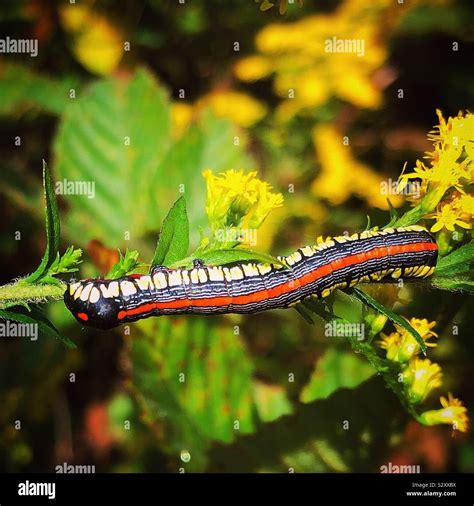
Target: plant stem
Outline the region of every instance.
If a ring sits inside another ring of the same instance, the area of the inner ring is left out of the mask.
[[[66,284],[60,281],[58,285],[46,284],[28,284],[24,282],[25,281],[21,279],[13,283],[1,286],[0,287],[0,308],[5,308],[17,304],[33,303],[43,301],[46,299],[58,300],[62,298],[66,289]]]

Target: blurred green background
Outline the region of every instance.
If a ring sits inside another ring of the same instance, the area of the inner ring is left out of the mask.
[[[37,39],[39,55],[1,54],[0,68],[1,211],[3,218],[0,246],[2,284],[35,270],[45,246],[40,160],[47,160],[57,181],[95,181],[95,198],[79,195],[60,195],[63,247],[73,244],[84,249],[81,277],[103,275],[116,259],[116,249],[139,249],[143,261],[150,261],[162,220],[173,202],[185,192],[194,246],[199,242],[199,227],[206,227],[204,170],[253,169],[286,198],[259,230],[256,250],[282,254],[315,241],[317,237],[364,230],[369,214],[373,226],[388,222],[387,203],[380,193],[380,182],[397,179],[406,161],[411,169],[431,146],[425,135],[437,121],[435,108],[452,116],[474,104],[473,36],[474,10],[469,0],[417,0],[400,4],[389,0],[277,2],[231,1],[69,1],[1,1],[0,38]],[[474,441],[469,433],[453,436],[448,426],[423,427],[410,418],[370,365],[352,351],[344,338],[325,338],[323,325],[310,326],[293,311],[275,311],[253,316],[155,318],[107,333],[80,327],[60,302],[48,305],[49,318],[78,345],[74,351],[45,336],[36,342],[2,337],[0,344],[0,470],[53,472],[59,463],[95,465],[97,472],[217,471],[378,472],[385,463],[421,465],[422,471],[474,472]],[[443,367],[445,388],[455,391],[470,411],[474,403],[472,376],[474,352],[472,302],[466,296],[412,288],[377,287],[374,295],[406,316],[436,321],[439,345],[429,355]],[[364,39],[366,55],[327,55],[322,42],[332,36]],[[350,149],[341,149],[341,136],[350,138]],[[396,207],[408,206],[400,196],[392,198]]]

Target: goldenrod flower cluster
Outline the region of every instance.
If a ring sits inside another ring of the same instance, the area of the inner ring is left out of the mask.
[[[195,107],[199,110],[209,107],[214,113],[218,117],[230,119],[237,125],[245,128],[253,125],[265,116],[267,109],[263,103],[245,93],[231,90],[218,90],[202,97],[196,102]]]
[[[210,109],[216,117],[228,119],[238,126],[243,128],[247,128],[253,125],[262,119],[267,114],[267,108],[263,103],[244,93],[231,90],[216,90],[202,97],[193,104],[177,101],[172,104],[171,113],[172,133],[175,138],[181,137],[190,125],[193,119],[197,118],[206,109]]]
[[[82,4],[66,3],[59,8],[59,19],[64,29],[71,37],[72,51],[79,62],[90,72],[100,75],[108,75],[116,69],[124,53],[124,35],[118,26],[112,23],[105,15],[98,13],[91,3],[86,2]]]
[[[423,0],[401,3],[390,0],[344,0],[332,13],[309,16],[296,22],[271,24],[264,28],[257,34],[256,43],[258,54],[239,60],[234,67],[235,76],[244,81],[254,81],[274,75],[274,90],[283,100],[277,111],[277,116],[285,120],[300,112],[310,110],[325,104],[331,97],[337,97],[360,108],[377,108],[381,103],[381,88],[375,84],[374,74],[383,65],[387,57],[385,41],[387,34],[409,8],[423,3]],[[357,41],[361,45],[347,46],[349,41]]]
[[[211,228],[214,232],[225,229],[234,228],[257,229],[263,222],[272,210],[283,205],[283,196],[279,193],[273,193],[271,185],[257,178],[257,172],[250,172],[246,174],[242,171],[228,170],[217,175],[208,170],[203,173],[207,186],[206,210]]]
[[[434,151],[426,153],[425,158],[428,162],[417,160],[414,172],[402,175],[399,179],[399,183],[402,187],[412,179],[421,180],[421,200],[414,199],[414,203],[422,206],[426,218],[435,220],[431,227],[431,232],[453,232],[471,228],[474,211],[474,197],[468,193],[473,180],[474,172],[474,115],[470,113],[464,114],[460,112],[456,117],[449,117],[446,122],[441,111],[437,110],[439,123],[428,137],[434,143]]]
[[[403,383],[406,397],[410,404],[417,405],[425,401],[432,391],[442,386],[442,372],[440,366],[426,358],[422,359],[417,356],[420,350],[420,346],[413,336],[403,328],[396,325],[396,331],[388,335],[381,333],[382,338],[379,343],[382,348],[386,350],[386,359],[399,364],[401,368],[400,378]],[[442,409],[423,412],[417,419],[424,425],[451,424],[454,430],[466,432],[469,422],[466,409],[459,400],[454,398],[450,392],[447,398],[441,397]],[[411,318],[410,323],[418,332],[428,347],[435,347],[436,343],[428,341],[438,335],[431,329],[437,324],[424,319]]]
[[[452,425],[454,430],[458,430],[461,432],[467,432],[469,420],[467,414],[467,410],[459,399],[453,397],[453,396],[450,392],[447,397],[441,397],[440,400],[443,409],[426,411],[420,415],[419,421],[425,425],[450,424]]]
[[[292,24],[272,24],[263,29],[257,36],[256,45],[261,55],[245,58],[236,63],[234,70],[236,75],[240,80],[251,81],[267,77],[270,73],[275,73],[274,86],[275,92],[284,100],[277,109],[277,116],[285,120],[304,109],[318,107],[327,102],[331,96],[337,96],[359,107],[379,107],[381,100],[380,91],[375,87],[371,79],[373,72],[382,65],[386,57],[386,51],[376,40],[376,25],[356,23],[354,19],[346,19],[337,12],[329,15],[324,14],[308,17]],[[356,39],[364,41],[364,56],[346,52],[327,52],[326,40],[341,39]]]
[[[405,329],[395,324],[396,331],[388,335],[381,333],[382,338],[379,345],[386,350],[386,356],[388,360],[404,363],[408,361],[420,351],[420,346],[413,336]],[[435,347],[436,343],[427,341],[438,335],[431,330],[436,324],[436,322],[429,322],[425,319],[412,318],[409,323],[420,335],[423,339],[427,347]]]
[[[366,201],[373,207],[388,209],[387,196],[381,193],[381,184],[385,179],[376,173],[367,165],[360,162],[355,158],[349,145],[344,144],[342,135],[333,125],[323,124],[313,128],[313,140],[321,167],[321,172],[312,184],[311,191],[317,196],[328,200],[331,205],[339,205],[354,195]],[[401,195],[390,195],[390,201],[394,207],[400,206],[403,201]]]

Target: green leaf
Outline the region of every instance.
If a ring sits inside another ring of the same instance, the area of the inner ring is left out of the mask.
[[[389,319],[403,328],[413,336],[419,345],[422,351],[426,356],[426,346],[424,341],[418,332],[403,318],[378,302],[365,292],[357,288],[353,288],[353,295],[361,301],[387,317]]]
[[[309,382],[302,390],[300,396],[301,402],[307,403],[319,399],[325,399],[340,388],[352,388],[356,387],[375,373],[374,368],[368,363],[353,353],[331,348],[317,361]]]
[[[29,283],[37,282],[47,271],[54,262],[58,253],[60,238],[60,222],[57,202],[52,180],[49,170],[45,161],[43,159],[43,181],[45,196],[46,207],[45,212],[46,229],[47,241],[46,250],[39,266],[34,272],[24,279],[24,282]]]
[[[207,265],[223,265],[242,262],[253,262],[266,263],[281,266],[290,269],[287,265],[283,263],[273,256],[266,254],[244,249],[230,248],[232,249],[224,249],[205,251],[195,256],[188,257],[180,261],[173,264],[173,267],[188,266],[192,265],[192,261],[197,258],[203,261]]]
[[[29,310],[22,307],[6,310],[0,310],[0,318],[7,320],[11,320],[19,322],[37,325],[40,332],[60,340],[69,348],[76,348],[75,343],[59,332],[49,320],[47,319],[39,308],[35,306],[31,306]]]
[[[404,227],[416,224],[423,218],[426,213],[426,211],[422,203],[421,203],[416,206],[408,211],[400,217],[394,222],[391,219],[391,227]]]
[[[200,173],[211,166],[216,172],[233,166],[248,169],[254,165],[245,151],[245,142],[241,141],[238,147],[232,143],[236,130],[230,121],[219,119],[210,114],[203,114],[199,122],[190,126],[185,135],[176,139],[170,121],[171,107],[166,90],[158,85],[151,73],[139,68],[130,79],[111,78],[98,80],[79,97],[72,101],[64,112],[54,142],[55,172],[60,179],[94,183],[94,198],[83,195],[69,195],[64,197],[68,204],[68,211],[65,215],[66,230],[78,245],[85,246],[91,239],[99,239],[109,247],[130,246],[151,257],[154,251],[144,251],[145,243],[140,241],[148,234],[156,234],[158,224],[162,221],[172,204],[185,188],[187,212],[190,218],[190,232],[196,242],[199,227],[207,224],[204,204],[206,188]],[[132,243],[124,241],[124,231],[130,231]]]
[[[294,307],[294,308],[303,318],[306,322],[312,325],[316,324],[315,323],[315,319],[313,317],[313,312],[309,309],[302,303],[297,303]]]
[[[434,276],[431,280],[431,285],[436,288],[444,290],[467,292],[467,293],[474,294],[474,280],[473,271],[471,271],[470,275],[446,276]]]
[[[366,228],[365,226],[365,231],[366,231],[370,230],[371,226],[371,220],[369,215],[366,215],[367,221]]]
[[[36,323],[34,319],[24,314],[19,312],[16,310],[9,309],[9,310],[0,309],[0,318],[4,319],[5,320],[11,320],[23,323]]]
[[[186,210],[186,202],[184,196],[178,199],[170,210],[163,223],[158,242],[151,265],[152,267],[156,265],[169,265],[182,259],[186,256],[189,246],[189,223]]]
[[[285,415],[292,413],[292,406],[288,399],[285,389],[278,385],[271,385],[258,381],[254,381],[254,398],[257,412],[261,421],[266,422],[271,422]]]
[[[308,323],[313,324],[315,323],[315,316],[320,319],[324,322],[328,322],[334,320],[335,316],[332,311],[328,309],[327,301],[320,300],[315,296],[311,296],[294,305],[294,307],[299,313]]]
[[[75,249],[74,246],[69,246],[61,257],[58,252],[55,260],[48,270],[48,274],[52,276],[60,274],[69,273],[79,271],[77,266],[81,263],[82,249]]]
[[[383,227],[384,228],[392,227],[397,221],[398,219],[398,214],[396,210],[393,206],[389,198],[387,198],[387,202],[389,207],[390,216],[390,220],[388,224]]]
[[[138,251],[129,251],[128,248],[123,256],[119,249],[119,260],[110,270],[107,274],[105,278],[112,279],[116,279],[125,276],[130,273],[131,273],[141,266],[140,262],[138,260],[139,255]]]
[[[71,101],[70,94],[71,89],[78,93],[78,83],[77,79],[68,77],[57,79],[53,79],[34,72],[30,68],[26,66],[15,64],[8,64],[4,61],[2,64],[0,79],[0,95],[2,99],[0,102],[0,115],[11,115],[20,113],[30,109],[43,110],[49,113],[61,114]]]
[[[287,472],[290,466],[297,472],[308,472],[350,469],[365,472],[380,472],[381,456],[389,454],[393,445],[393,434],[403,429],[406,421],[401,414],[399,404],[394,401],[393,393],[387,389],[380,377],[374,376],[351,389],[341,388],[331,394],[328,398],[319,400],[306,404],[297,404],[293,414],[284,416],[273,422],[261,425],[254,434],[241,435],[231,444],[217,444],[212,447],[209,454],[210,472],[255,472],[260,471]],[[332,451],[332,456],[328,459],[328,451],[322,451],[322,444]],[[335,460],[340,460],[339,465],[335,468]]]
[[[453,276],[467,272],[470,270],[471,265],[474,261],[474,240],[471,240],[469,243],[462,246],[451,253],[439,259],[436,266],[435,272],[435,276]]]
[[[44,314],[41,309],[37,306],[31,306],[31,314],[39,324],[39,329],[45,334],[58,339],[64,343],[67,347],[73,349],[77,347],[74,342],[66,336],[60,332]]]
[[[145,422],[155,428],[160,427],[166,430],[167,436],[161,449],[177,457],[184,448],[191,454],[191,460],[185,468],[203,470],[206,459],[205,450],[212,441],[230,442],[239,434],[253,432],[255,420],[253,398],[252,372],[253,366],[245,347],[232,328],[221,320],[202,317],[168,317],[142,320],[134,327],[141,332],[140,339],[131,339],[128,343],[132,369],[131,374],[132,390],[139,404]],[[239,420],[239,431],[234,429],[234,420]]]

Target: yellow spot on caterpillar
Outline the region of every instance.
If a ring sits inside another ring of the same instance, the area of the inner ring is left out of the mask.
[[[198,274],[196,269],[192,269],[194,270],[191,270],[189,274],[190,274],[190,278],[192,283],[197,284],[199,283],[199,279]]]
[[[411,225],[413,226],[404,227],[403,230],[412,231],[426,231],[428,230],[424,227],[419,225]]]
[[[306,246],[302,248],[301,249],[302,253],[307,257],[309,257],[313,256],[314,252],[312,248],[310,246]]]
[[[399,268],[393,271],[391,275],[392,277],[392,278],[396,279],[400,278],[402,274],[402,270]]]
[[[258,269],[252,264],[243,264],[242,267],[245,275],[250,277],[259,275]]]
[[[298,251],[296,251],[292,256],[295,262],[300,262],[302,260],[302,256],[300,252]]]
[[[230,268],[230,272],[233,280],[239,280],[244,278],[244,275],[241,269],[237,266]]]
[[[81,294],[81,293],[83,289],[83,285],[81,284],[77,290],[74,295],[74,300],[77,300]]]
[[[170,271],[168,274],[168,282],[169,286],[178,286],[182,284],[181,272],[178,270],[174,270],[176,271]]]
[[[182,278],[185,285],[189,285],[190,283],[189,275],[187,270],[183,270],[181,274],[182,274]]]
[[[209,279],[212,281],[223,281],[224,279],[224,275],[221,268],[217,267],[211,267],[213,268],[209,268],[208,273],[209,271]]]
[[[419,266],[416,266],[412,268],[412,276],[418,276]]]
[[[159,289],[163,289],[167,287],[167,285],[166,278],[163,272],[159,272],[153,275],[153,282],[156,288]]]
[[[417,276],[421,277],[425,277],[427,272],[429,271],[429,267],[423,265],[419,267],[417,271]]]
[[[136,294],[137,292],[135,285],[130,281],[125,280],[120,283],[120,287],[121,291],[124,296],[128,296]]]
[[[96,303],[100,298],[100,293],[98,288],[97,287],[93,287],[90,294],[89,301],[92,303]]]
[[[271,272],[272,269],[270,265],[268,264],[258,264],[257,267],[259,271],[262,275],[264,275],[270,272]]]
[[[207,282],[208,280],[208,278],[205,269],[199,268],[197,271],[199,281],[203,283]]]
[[[140,276],[142,277],[136,279],[136,281],[140,289],[143,290],[153,289],[154,288],[151,277],[147,275],[143,276]]]
[[[73,295],[76,290],[81,286],[80,282],[78,282],[71,285],[70,284],[69,291],[70,295]]]
[[[229,269],[230,268],[224,267],[223,270],[224,275],[226,280],[230,282],[231,280],[232,282],[232,276]]]
[[[94,284],[90,283],[89,284],[85,286],[80,296],[80,298],[83,302],[84,301],[88,300],[90,293]]]
[[[119,286],[117,281],[111,281],[108,286],[104,284],[100,284],[100,289],[102,293],[105,298],[118,297],[119,295]]]

